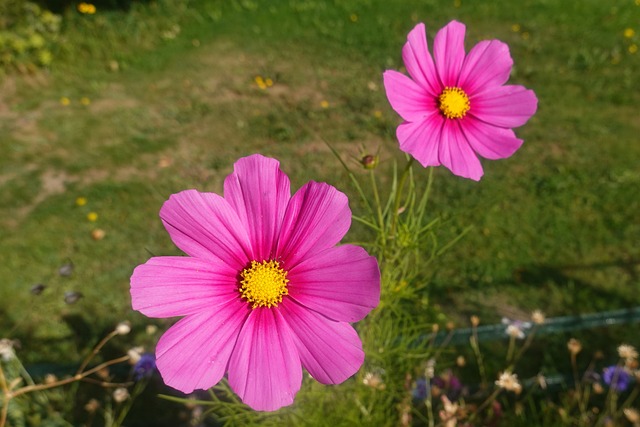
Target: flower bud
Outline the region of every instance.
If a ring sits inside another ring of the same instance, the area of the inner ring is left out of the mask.
[[[118,403],[122,403],[123,402],[129,398],[129,393],[127,389],[123,387],[120,387],[115,389],[113,393],[113,397],[114,401]]]
[[[364,169],[371,170],[376,168],[378,164],[379,159],[377,155],[365,155],[361,158],[360,162]]]
[[[118,335],[127,335],[131,330],[130,322],[126,321],[123,321],[118,324],[115,329]]]
[[[572,355],[577,355],[582,349],[582,344],[577,339],[573,338],[572,338],[567,342],[567,347],[569,351]]]

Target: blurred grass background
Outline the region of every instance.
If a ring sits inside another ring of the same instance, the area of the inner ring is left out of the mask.
[[[485,175],[480,183],[455,178],[444,168],[436,169],[431,209],[444,218],[439,239],[444,243],[471,224],[474,228],[450,251],[425,269],[424,311],[414,313],[419,322],[452,320],[461,324],[473,313],[488,324],[504,316],[524,318],[535,308],[555,316],[639,306],[640,221],[639,64],[640,3],[632,0],[566,2],[559,0],[488,1],[432,0],[393,2],[378,0],[325,1],[165,0],[119,4],[96,4],[96,14],[79,14],[74,3],[54,5],[64,17],[50,65],[43,69],[21,67],[3,73],[0,90],[0,331],[22,341],[22,357],[26,362],[65,361],[75,357],[120,320],[129,319],[138,327],[150,322],[131,310],[128,289],[132,269],[153,255],[179,254],[161,225],[157,212],[170,194],[189,188],[219,192],[236,158],[256,152],[277,157],[296,188],[310,179],[332,183],[352,197],[355,214],[360,209],[346,175],[320,138],[330,141],[352,165],[359,156],[380,150],[382,171],[401,158],[394,133],[399,119],[386,102],[381,77],[383,70],[402,68],[400,52],[408,31],[418,22],[426,22],[430,41],[438,28],[455,18],[467,24],[467,50],[481,39],[498,38],[509,44],[515,65],[510,83],[531,87],[539,97],[539,112],[517,133],[526,143],[511,159],[484,163]],[[65,292],[80,291],[84,297],[71,306],[63,301]],[[70,260],[75,268],[70,277],[59,276],[58,269]],[[47,286],[40,296],[31,295],[30,288],[39,282]],[[360,238],[364,231],[355,226],[349,238]],[[104,231],[104,239],[91,238],[96,228]],[[87,199],[83,207],[75,203],[78,196]],[[97,221],[87,220],[90,212],[97,213]]]

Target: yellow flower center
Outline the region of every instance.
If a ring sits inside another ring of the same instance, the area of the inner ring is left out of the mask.
[[[464,117],[470,108],[470,102],[466,93],[461,89],[457,87],[449,87],[447,86],[438,97],[439,107],[444,116],[450,119],[458,119]]]
[[[271,260],[265,261],[260,262],[252,261],[251,266],[244,269],[240,274],[241,278],[239,290],[243,298],[252,304],[252,308],[263,307],[276,307],[282,300],[283,295],[288,295],[287,284],[290,280],[286,279],[287,272],[280,268],[280,262]]]

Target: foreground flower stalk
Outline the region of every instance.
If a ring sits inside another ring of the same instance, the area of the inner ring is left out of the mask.
[[[409,76],[389,69],[384,74],[384,84],[387,97],[391,105],[404,121],[397,129],[396,134],[400,144],[400,149],[410,154],[424,167],[444,165],[456,175],[478,181],[484,173],[478,157],[497,159],[510,157],[523,143],[511,129],[524,125],[537,110],[537,99],[533,91],[517,85],[504,85],[509,77],[513,63],[507,45],[497,40],[481,41],[466,55],[464,45],[465,25],[453,20],[435,35],[433,57],[428,49],[425,26],[421,22],[409,34],[402,51],[402,57]]]
[[[351,245],[336,246],[350,228],[351,218],[347,197],[328,184],[309,182],[291,197],[289,178],[280,170],[278,161],[259,155],[239,159],[224,184],[224,196],[190,190],[172,195],[160,210],[160,217],[175,244],[189,256],[154,257],[135,269],[131,278],[132,307],[150,317],[185,316],[161,337],[156,348],[157,367],[166,384],[186,393],[215,386],[227,373],[230,386],[243,402],[255,410],[270,411],[291,404],[301,385],[303,366],[316,381],[326,384],[341,383],[357,372],[365,359],[361,341],[351,323],[361,320],[380,302],[380,274],[377,261],[362,248]]]

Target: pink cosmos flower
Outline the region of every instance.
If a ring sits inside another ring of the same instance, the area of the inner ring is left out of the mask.
[[[328,184],[309,182],[291,196],[289,179],[279,168],[278,161],[257,154],[238,160],[224,183],[224,196],[188,190],[172,195],[161,208],[160,216],[173,241],[188,257],[172,256],[154,257],[135,269],[131,278],[132,307],[150,317],[184,316],[161,337],[156,347],[157,367],[166,384],[186,393],[212,387],[227,373],[229,384],[244,402],[256,410],[270,411],[291,404],[301,385],[303,367],[318,381],[325,384],[337,384],[352,376],[362,365],[364,358],[361,341],[349,322],[361,321],[380,301],[380,275],[377,261],[359,246],[347,245],[336,246],[349,229],[351,218],[347,197]]]
[[[384,73],[384,83],[387,97],[392,107],[405,120],[396,131],[401,150],[410,154],[425,167],[443,165],[459,176],[479,180],[484,173],[477,155],[490,159],[508,158],[522,145],[523,141],[517,138],[511,128],[522,126],[537,110],[537,99],[534,92],[521,86],[503,84],[508,80],[513,63],[507,45],[497,40],[482,41],[472,48],[467,56],[464,48],[465,26],[453,20],[438,32],[435,37],[433,59],[428,49],[424,23],[418,24],[409,34],[402,52],[403,60],[410,78],[396,71],[388,70]]]

